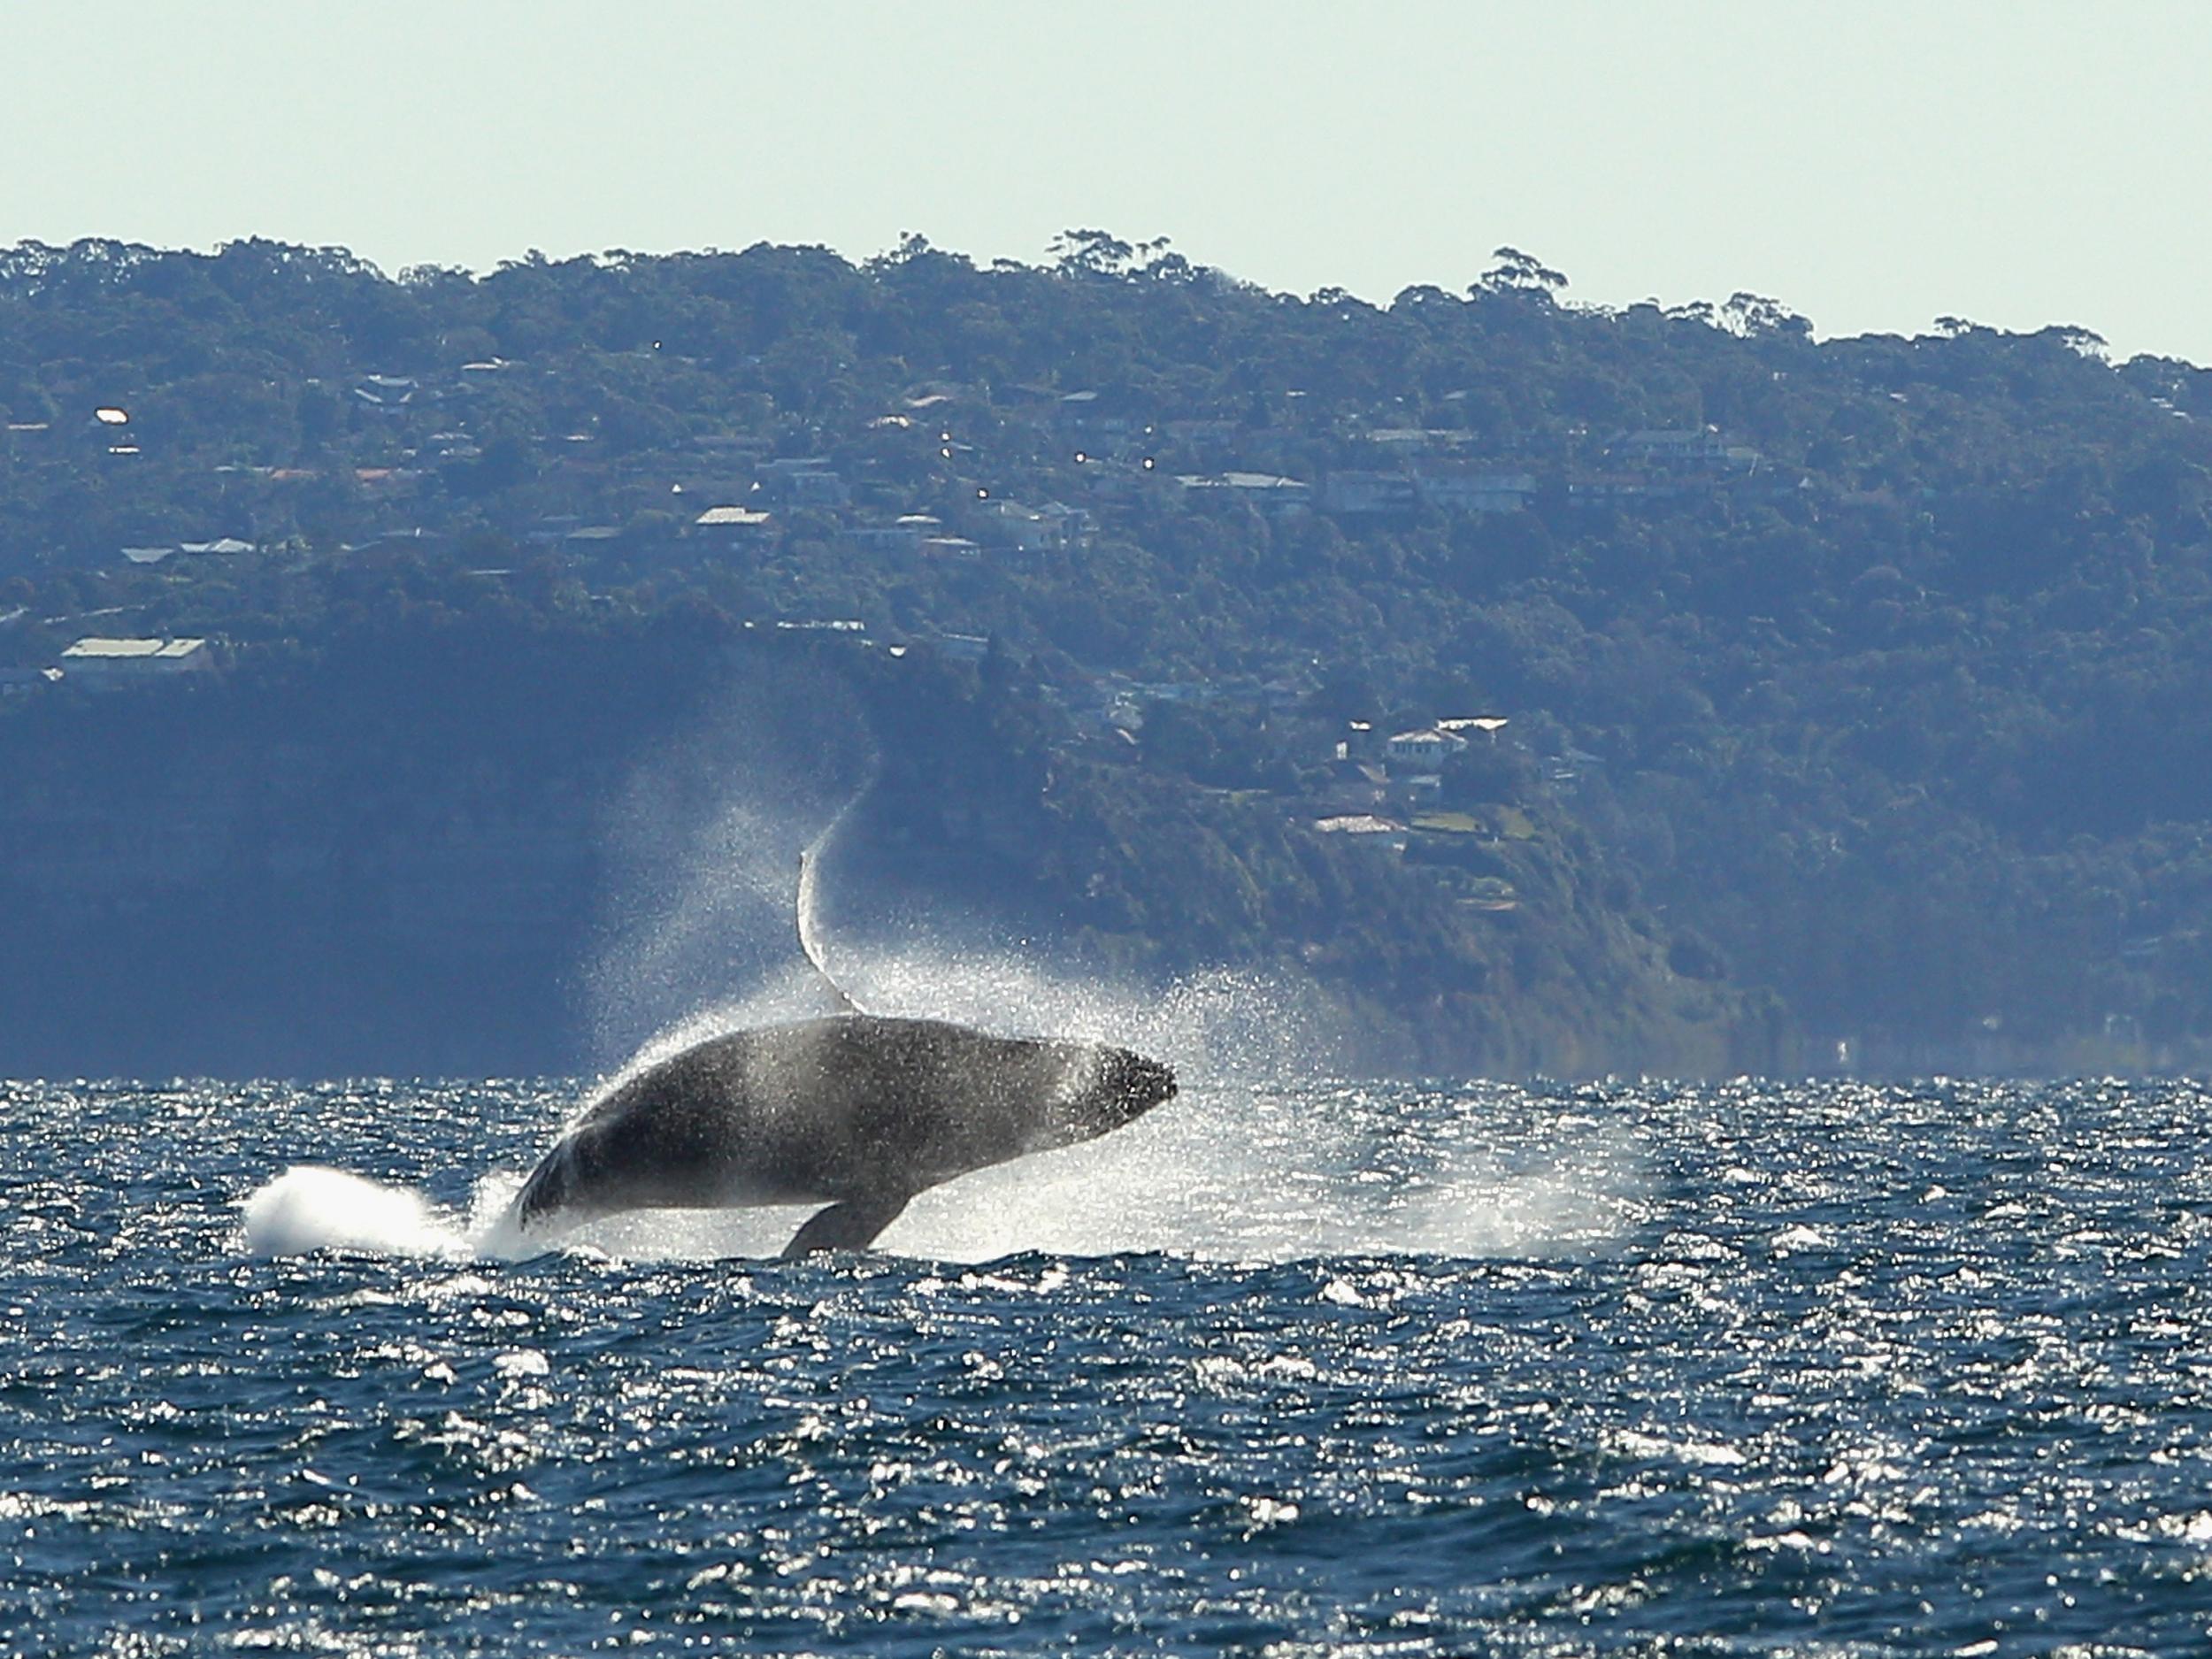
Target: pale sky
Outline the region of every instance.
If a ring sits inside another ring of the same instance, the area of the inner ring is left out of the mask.
[[[2075,323],[2105,334],[2119,357],[2150,350],[2212,365],[2212,0],[2113,0],[2099,4],[1682,0],[1677,4],[1283,3],[944,0],[944,4],[598,4],[594,0],[231,0],[227,4],[0,0],[0,243],[96,235],[203,250],[245,235],[349,247],[392,273],[418,262],[487,268],[536,247],[549,255],[809,242],[865,258],[912,228],[949,250],[1037,262],[1059,229],[1098,226],[1133,240],[1165,234],[1188,257],[1279,290],[1340,286],[1380,302],[1417,281],[1461,289],[1512,243],[1570,275],[1569,297],[1610,303],[1768,295],[1811,318],[1822,334],[1921,330],[1945,313],[2014,330]]]

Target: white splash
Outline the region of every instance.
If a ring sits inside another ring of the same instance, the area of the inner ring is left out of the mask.
[[[250,1253],[268,1256],[301,1255],[328,1248],[398,1256],[461,1257],[473,1253],[459,1224],[411,1189],[382,1184],[342,1171],[317,1165],[293,1166],[254,1192],[243,1203],[244,1243]]]
[[[267,1257],[301,1256],[326,1250],[349,1251],[391,1257],[510,1262],[541,1253],[542,1243],[519,1240],[508,1219],[509,1206],[523,1179],[518,1171],[495,1171],[478,1179],[466,1215],[437,1204],[414,1188],[323,1166],[295,1165],[256,1189],[241,1203],[242,1248],[250,1254]]]

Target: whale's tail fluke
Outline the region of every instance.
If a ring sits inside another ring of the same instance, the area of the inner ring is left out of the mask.
[[[803,954],[842,1012],[858,1014],[865,1011],[837,982],[830,973],[819,947],[814,916],[819,847],[831,831],[826,830],[814,844],[801,852],[795,903],[795,921],[798,941]]]

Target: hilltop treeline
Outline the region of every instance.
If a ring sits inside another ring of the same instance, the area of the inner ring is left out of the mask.
[[[863,265],[810,248],[514,262],[486,275],[426,268],[389,278],[342,251],[242,242],[206,256],[97,243],[0,252],[0,652],[27,666],[81,630],[204,632],[245,645],[302,640],[368,618],[530,611],[580,621],[703,605],[729,618],[861,620],[876,638],[989,636],[1048,688],[1124,673],[1158,714],[1145,765],[1265,792],[1281,825],[1319,787],[1310,727],[1220,698],[1234,684],[1310,718],[1416,725],[1440,715],[1497,711],[1529,764],[1516,789],[1586,828],[1699,964],[1779,992],[1807,1031],[1923,1062],[2179,1055],[2212,1027],[2205,892],[2212,881],[2212,719],[2197,691],[2212,666],[2208,373],[2166,358],[2117,364],[2078,326],[2016,335],[1947,318],[1925,336],[1825,340],[1775,299],[1607,309],[1571,303],[1562,275],[1509,249],[1461,288],[1415,288],[1379,306],[1340,292],[1279,296],[1101,232],[1071,232],[1041,265],[978,265],[915,238]],[[124,561],[229,538],[252,549]],[[716,504],[765,514],[726,526],[698,522]]]

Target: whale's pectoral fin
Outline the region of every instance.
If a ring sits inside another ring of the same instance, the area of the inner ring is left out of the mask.
[[[905,1209],[910,1194],[895,1193],[835,1202],[814,1214],[797,1232],[781,1253],[781,1259],[788,1260],[828,1249],[864,1249]]]

